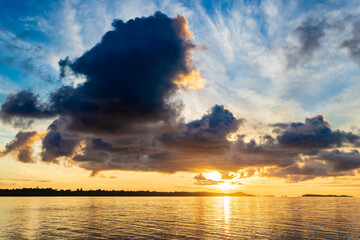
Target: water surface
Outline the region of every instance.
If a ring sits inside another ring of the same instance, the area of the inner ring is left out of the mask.
[[[285,239],[360,239],[360,198],[287,198],[243,197],[0,197],[0,239],[167,239]]]

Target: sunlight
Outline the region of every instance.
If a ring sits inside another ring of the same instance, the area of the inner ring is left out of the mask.
[[[230,218],[230,201],[231,201],[230,197],[222,197],[223,202],[224,218],[224,219],[226,223],[227,224]]]
[[[205,80],[201,77],[198,71],[194,70],[191,71],[191,72],[185,75],[186,74],[181,73],[178,78],[174,83],[182,87],[191,89],[196,90],[202,89],[203,88],[205,84]]]
[[[216,181],[221,181],[222,179],[222,175],[217,171],[213,171],[204,173],[203,172],[203,176],[207,179],[213,180]]]
[[[232,190],[239,188],[239,185],[235,185],[231,184],[230,180],[224,180],[224,183],[221,183],[217,185],[214,185],[214,187],[224,192]]]
[[[223,179],[221,173],[217,171],[210,171],[208,172],[202,173],[202,174],[205,178],[209,180],[215,181],[218,183],[210,186],[213,188],[215,188],[223,192],[225,192],[235,190],[239,188],[239,174],[237,174],[232,172],[228,175],[232,177],[232,179]]]

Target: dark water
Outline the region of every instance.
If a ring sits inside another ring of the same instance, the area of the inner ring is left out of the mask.
[[[360,239],[360,198],[272,198],[250,197],[24,197],[0,197],[0,239],[350,239]]]

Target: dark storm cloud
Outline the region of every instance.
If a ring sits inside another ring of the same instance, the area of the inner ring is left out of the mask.
[[[356,148],[359,146],[359,141],[360,137],[350,132],[346,132],[338,130],[332,130],[329,124],[322,115],[317,115],[311,118],[306,118],[304,123],[276,124],[274,129],[277,134],[277,144],[270,146],[266,144],[263,148],[267,150],[272,149],[267,153],[267,157],[271,157],[271,152],[283,153],[286,158],[282,158],[280,154],[273,163],[288,161],[288,164],[280,167],[282,168],[270,168],[264,174],[264,176],[272,176],[284,178],[291,182],[303,181],[319,177],[325,177],[349,175],[353,175],[352,170],[360,168],[360,158],[359,153],[356,149],[350,152],[344,152],[335,148],[344,146]]]
[[[292,165],[285,168],[273,168],[264,173],[265,176],[270,176],[284,178],[291,182],[295,182],[308,180],[313,179],[319,177],[332,177],[350,175],[354,175],[353,170],[360,168],[360,155],[357,150],[353,150],[350,152],[346,152],[335,149],[337,150],[326,151],[322,150],[315,156],[307,157],[297,161]]]
[[[35,162],[32,157],[33,150],[31,146],[33,143],[38,134],[38,132],[34,131],[23,132],[21,131],[16,134],[16,135],[14,139],[5,146],[5,151],[4,149],[1,153],[0,151],[0,156],[2,155],[6,155],[10,153],[12,153],[16,154],[16,156],[17,160],[26,163],[31,163]]]
[[[53,113],[49,110],[47,108],[46,104],[40,102],[39,96],[35,94],[29,90],[22,90],[15,93],[8,95],[5,101],[1,106],[0,117],[4,122],[8,122],[12,123],[15,127],[26,127],[31,124],[33,120],[30,118],[45,118],[53,116]]]
[[[87,145],[85,146],[88,148],[92,148],[94,150],[106,150],[111,149],[112,145],[111,144],[104,141],[103,139],[99,138],[94,138],[89,140]]]
[[[326,152],[322,152],[318,157],[319,159],[324,160],[331,164],[333,164],[333,169],[335,172],[339,172],[343,171],[352,170],[360,168],[360,155],[358,150],[354,150],[350,152],[345,152],[338,150],[331,150],[333,151]]]
[[[72,61],[67,58],[59,62],[62,78],[65,73],[64,69],[68,69],[76,75],[85,77],[86,81],[77,87],[64,86],[52,93],[49,102],[46,106],[41,106],[36,95],[28,91],[23,91],[13,96],[9,96],[2,108],[2,115],[9,119],[16,117],[41,117],[55,115],[65,116],[69,118],[68,127],[76,131],[106,133],[112,134],[135,129],[140,125],[161,121],[166,122],[174,120],[177,116],[179,105],[167,103],[169,99],[178,88],[177,82],[180,76],[186,76],[194,70],[190,63],[190,55],[189,51],[195,47],[189,39],[191,35],[188,31],[186,19],[181,16],[170,18],[158,11],[154,16],[139,18],[125,22],[116,19],[113,23],[114,30],[107,32],[99,43],[80,57]],[[23,101],[29,105],[23,106]]]
[[[181,169],[188,169],[195,168],[199,169],[207,167],[212,167],[214,168],[222,164],[221,168],[226,166],[226,161],[223,161],[227,152],[232,144],[227,139],[227,135],[236,131],[244,120],[235,118],[231,112],[220,105],[215,105],[211,110],[211,112],[205,115],[199,120],[193,121],[187,124],[186,127],[181,129],[181,131],[167,132],[161,135],[160,141],[167,151],[166,157],[169,159],[178,159],[177,164]],[[188,166],[187,162],[192,162]]]
[[[176,145],[184,151],[194,148],[198,149],[203,148],[210,150],[222,149],[227,146],[228,146],[229,142],[227,141],[226,136],[231,133],[236,131],[244,120],[235,118],[233,114],[229,110],[225,109],[222,105],[216,105],[212,108],[210,113],[205,115],[199,120],[192,121],[187,124],[183,131],[177,132],[167,132],[161,136],[161,142],[168,146],[172,145]]]
[[[42,141],[42,148],[41,157],[42,161],[47,162],[51,162],[58,163],[58,157],[71,157],[74,151],[76,146],[80,143],[81,139],[77,138],[77,136],[64,130],[66,126],[66,119],[62,118],[59,118],[52,123],[48,128],[46,135]]]
[[[115,133],[116,132],[128,131],[132,127],[136,128],[138,124],[160,121],[169,121],[177,116],[177,106],[168,104],[168,100],[178,88],[175,82],[180,74],[187,75],[193,70],[188,61],[189,51],[195,47],[187,38],[188,31],[184,28],[186,21],[182,16],[172,19],[158,11],[154,16],[133,19],[125,23],[121,20],[115,20],[113,24],[114,30],[107,32],[99,43],[76,60],[72,61],[66,59],[59,61],[64,76],[64,69],[68,68],[76,75],[82,75],[86,77],[86,82],[76,88],[68,87],[61,88],[50,96],[53,110],[71,118],[70,128],[82,131]]]
[[[262,176],[271,177],[284,178],[288,182],[297,182],[309,180],[320,177],[330,177],[348,175],[352,175],[349,173],[338,173],[330,174],[328,173],[329,169],[329,167],[325,164],[317,162],[313,162],[313,163],[306,166],[293,165],[285,168],[272,168],[263,173]]]
[[[311,60],[316,51],[320,49],[321,45],[320,46],[320,41],[325,35],[325,29],[328,25],[325,20],[320,20],[312,18],[309,18],[300,25],[294,31],[299,41],[300,45],[296,52],[291,54],[287,54],[287,64],[289,68],[294,68],[300,63],[306,61]]]
[[[58,157],[62,156],[64,157],[68,157],[72,155],[75,148],[78,145],[79,141],[77,140],[64,138],[60,132],[55,132],[51,131],[47,133],[42,142],[42,148],[43,150],[41,154],[42,160],[46,162],[56,162]]]
[[[196,120],[189,123],[187,125],[189,129],[189,135],[196,137],[204,137],[208,136],[215,137],[213,136],[220,137],[224,137],[228,134],[236,131],[239,127],[239,125],[243,120],[236,119],[234,115],[230,111],[226,109],[221,105],[215,105],[211,110],[210,114],[204,115],[200,120]]]
[[[22,91],[8,96],[1,110],[2,119],[9,122],[19,119],[38,118],[60,116],[49,128],[47,133],[43,140],[41,157],[44,161],[57,162],[58,157],[71,157],[74,153],[75,148],[82,140],[88,144],[83,151],[94,160],[95,157],[102,157],[107,154],[99,153],[99,148],[107,148],[109,152],[111,145],[105,145],[104,141],[97,139],[89,141],[89,134],[104,134],[109,135],[129,134],[131,138],[136,138],[136,146],[119,146],[110,151],[136,155],[137,158],[141,158],[141,150],[154,148],[145,143],[150,140],[130,135],[147,133],[153,124],[169,124],[177,118],[181,104],[175,103],[170,104],[169,99],[178,89],[185,76],[193,74],[195,70],[191,65],[191,55],[189,51],[195,47],[190,40],[191,34],[187,29],[187,22],[185,18],[179,15],[175,18],[170,18],[158,11],[154,16],[138,18],[124,22],[120,20],[114,20],[113,25],[114,29],[106,33],[98,44],[78,58],[74,60],[67,58],[59,62],[61,69],[61,77],[70,72],[77,76],[85,77],[86,81],[76,87],[64,86],[53,92],[47,102],[40,102],[37,95],[29,91]],[[131,159],[123,154],[124,158],[114,157],[114,162],[121,162]],[[77,156],[78,161],[85,158]],[[150,154],[160,154],[156,151]]]
[[[325,119],[323,115],[318,115],[312,118],[306,118],[304,123],[293,123],[287,126],[281,126],[284,130],[281,134],[277,136],[277,139],[280,144],[285,147],[291,147],[309,149],[317,149],[333,147],[341,147],[344,143],[359,144],[359,136],[353,134],[338,130],[333,131],[328,123]]]
[[[360,64],[360,21],[356,21],[358,22],[353,23],[352,36],[353,37],[342,42],[341,47],[346,48],[349,52],[350,56],[353,58],[356,63]]]
[[[172,125],[178,116],[180,103],[169,103],[169,99],[176,92],[186,76],[193,75],[195,70],[191,65],[191,55],[189,51],[195,47],[190,40],[191,34],[187,29],[187,22],[185,18],[179,15],[175,18],[170,18],[158,11],[154,16],[138,18],[124,22],[120,20],[114,20],[113,25],[114,29],[106,33],[98,44],[78,58],[73,60],[66,58],[59,62],[62,77],[69,73],[85,77],[86,81],[76,87],[64,86],[53,92],[47,102],[40,102],[37,95],[29,91],[23,91],[9,96],[2,107],[2,117],[9,122],[15,119],[39,118],[59,116],[49,128],[43,140],[41,157],[44,162],[58,162],[59,157],[74,157],[75,160],[83,162],[87,160],[104,162],[106,156],[111,157],[111,162],[106,163],[108,168],[134,167],[140,170],[141,166],[126,163],[132,159],[144,159],[144,156],[157,156],[164,155],[163,150],[158,150],[159,141],[152,146],[155,141],[151,138],[153,128],[159,125]],[[75,149],[80,142],[84,142],[83,155],[75,154]],[[101,138],[102,134],[113,135],[113,143],[108,143]],[[134,139],[132,144],[128,140],[125,146],[120,144],[129,139]],[[161,134],[164,130],[155,129],[156,134]],[[93,134],[101,136],[94,139]],[[221,128],[224,126],[215,126]]]
[[[80,163],[82,167],[93,171],[117,169],[147,171],[155,171],[171,173],[179,171],[191,171],[194,169],[202,169],[208,167],[213,158],[221,159],[230,146],[230,142],[226,138],[227,135],[237,130],[243,120],[236,119],[230,111],[219,105],[215,105],[211,110],[200,119],[186,124],[179,123],[171,128],[167,128],[163,129],[154,127],[153,131],[139,135],[126,135],[115,137],[108,136],[103,139],[87,139],[83,153],[75,156],[74,160]]]

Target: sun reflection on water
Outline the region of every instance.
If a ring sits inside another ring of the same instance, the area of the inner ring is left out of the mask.
[[[229,222],[231,215],[231,211],[230,206],[231,198],[229,197],[222,197],[223,216],[224,222],[223,232],[228,236],[230,233],[230,227]]]

